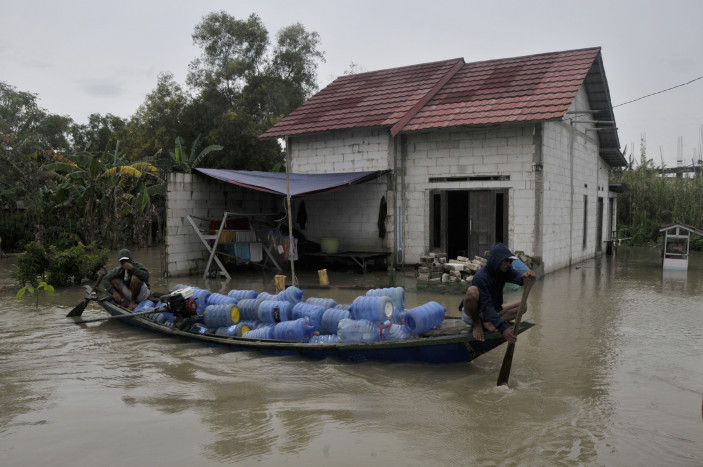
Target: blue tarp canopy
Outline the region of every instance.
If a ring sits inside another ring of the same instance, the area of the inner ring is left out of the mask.
[[[314,194],[337,190],[342,188],[374,179],[389,172],[389,170],[378,171],[319,174],[312,174],[290,173],[290,196],[296,196]],[[244,171],[217,169],[195,168],[198,172],[216,179],[248,188],[271,193],[286,195],[286,173],[276,172]]]

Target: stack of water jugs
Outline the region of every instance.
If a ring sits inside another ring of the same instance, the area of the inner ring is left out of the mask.
[[[206,333],[227,336],[238,336],[255,339],[269,339],[315,343],[319,344],[402,340],[414,337],[440,325],[447,309],[432,301],[406,311],[404,288],[398,287],[367,290],[366,296],[359,296],[350,304],[338,304],[331,298],[310,298],[304,300],[304,291],[292,286],[275,295],[264,292],[258,293],[254,290],[232,290],[226,295],[179,283],[174,290],[188,287],[193,290],[193,299],[198,303],[197,312],[199,319],[190,328],[191,332]],[[155,313],[146,316],[159,323],[172,326],[176,316],[162,310],[164,304],[147,301],[139,304],[135,312],[155,308]]]

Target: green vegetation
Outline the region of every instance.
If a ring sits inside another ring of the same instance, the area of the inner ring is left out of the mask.
[[[38,106],[38,97],[0,81],[0,233],[5,251],[30,251],[32,242],[64,250],[93,243],[114,248],[120,245],[146,246],[162,241],[165,212],[165,182],[169,172],[191,172],[194,167],[211,167],[246,170],[270,170],[284,162],[284,152],[276,140],[259,140],[259,135],[310,97],[316,89],[317,64],[324,59],[318,34],[306,30],[299,22],[281,29],[272,41],[260,18],[255,14],[240,20],[222,11],[208,14],[195,26],[192,39],[202,52],[189,66],[186,89],[174,81],[172,73],[160,73],[154,89],[128,120],[109,114],[92,114],[86,124],[74,122],[70,117],[51,114]],[[72,281],[75,276],[67,273],[65,277],[55,277],[58,282]]]
[[[22,286],[27,290],[38,287],[43,283],[50,283],[55,286],[78,285],[86,278],[92,279],[97,277],[97,272],[108,262],[108,249],[97,250],[94,244],[86,247],[82,243],[63,251],[51,245],[48,252],[41,243],[35,241],[27,244],[25,254],[18,257],[15,270],[11,272],[11,276]]]
[[[50,296],[54,295],[54,287],[49,284],[45,282],[40,282],[37,287],[33,287],[29,285],[24,287],[19,290],[16,296],[16,300],[20,300],[26,292],[27,293],[35,294],[35,307],[39,308],[38,307],[39,295],[38,291],[42,290]]]
[[[700,229],[703,228],[703,178],[698,174],[693,178],[665,176],[660,168],[655,167],[652,160],[646,158],[646,149],[642,143],[640,163],[636,165],[631,157],[628,166],[624,169],[615,169],[611,175],[611,183],[623,183],[626,187],[626,191],[618,195],[618,236],[622,238],[631,238],[631,243],[641,245],[656,242],[659,235],[658,231],[662,225],[672,223],[683,223]],[[694,235],[691,242],[692,249],[703,249],[703,241]]]

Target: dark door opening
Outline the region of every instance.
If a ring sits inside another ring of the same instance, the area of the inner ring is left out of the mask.
[[[447,254],[450,259],[459,256],[468,256],[469,232],[469,191],[446,191],[447,209]]]

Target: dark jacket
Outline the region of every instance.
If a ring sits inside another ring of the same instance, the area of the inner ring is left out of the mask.
[[[149,286],[148,279],[149,281],[150,274],[147,268],[142,264],[133,260],[131,252],[127,249],[121,249],[118,254],[118,258],[125,257],[129,258],[128,262],[132,264],[133,268],[131,271],[124,268],[121,265],[113,269],[106,274],[102,281],[103,288],[104,288],[111,293],[114,289],[111,283],[112,279],[117,278],[121,279],[128,289],[133,275],[135,276]]]
[[[502,310],[503,300],[503,290],[506,282],[523,285],[522,273],[517,271],[511,267],[504,273],[500,272],[499,267],[502,261],[514,255],[503,243],[497,243],[492,248],[486,265],[479,270],[475,275],[471,284],[479,289],[479,308],[483,320],[492,323],[501,333],[508,327],[500,317],[498,312]]]

